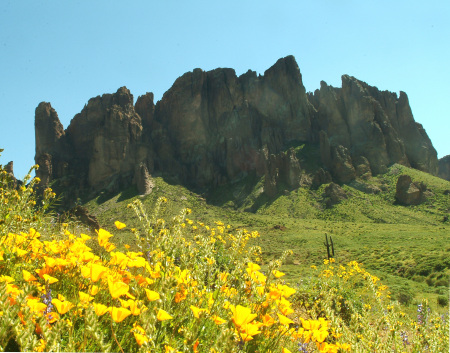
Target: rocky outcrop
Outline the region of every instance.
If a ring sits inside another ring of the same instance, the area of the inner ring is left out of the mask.
[[[438,160],[438,175],[439,177],[444,179],[450,181],[450,155],[448,155],[444,157]]]
[[[50,103],[41,102],[36,109],[35,114],[35,128],[36,150],[35,160],[39,167],[36,171],[36,176],[41,179],[41,185],[47,185],[50,181],[63,175],[63,171],[66,160],[71,158],[65,153],[67,152],[64,143],[65,132],[56,112],[52,107]]]
[[[377,186],[362,182],[357,181],[355,180],[348,184],[352,187],[367,194],[378,194],[382,192],[382,190]]]
[[[372,176],[372,172],[371,170],[369,161],[364,156],[360,156],[356,158],[354,163],[355,167],[355,172],[357,177],[367,180],[371,178]]]
[[[342,78],[342,88],[334,88],[321,81],[320,90],[316,90],[310,97],[317,111],[317,122],[319,129],[324,132],[320,134],[322,160],[329,163],[330,148],[342,146],[348,150],[353,161],[363,157],[369,163],[364,163],[364,168],[376,174],[385,172],[388,165],[398,163],[428,172],[435,175],[437,171],[437,154],[422,126],[414,121],[407,96],[404,92],[400,92],[400,98],[394,93],[382,91],[346,74]],[[352,172],[346,171],[345,179],[352,177]],[[341,173],[331,168],[333,174]],[[327,141],[322,141],[326,133]],[[342,164],[338,162],[337,167],[341,168]],[[357,175],[364,171],[357,171]]]
[[[13,161],[11,161],[4,167],[4,171],[6,171],[9,175],[10,173],[10,176],[14,177],[13,165]]]
[[[324,189],[324,193],[322,196],[324,200],[326,207],[326,208],[330,208],[348,198],[348,196],[346,192],[339,185],[332,182]]]
[[[279,185],[292,189],[298,188],[300,184],[301,168],[293,148],[291,148],[286,152],[275,155],[272,154],[267,157],[267,149],[265,149],[266,158],[265,159],[265,176],[264,191],[269,197],[273,197],[277,194]]]
[[[138,193],[141,195],[147,195],[151,193],[155,185],[148,171],[147,167],[144,163],[140,163],[135,173],[135,183],[137,187]]]
[[[425,201],[425,197],[424,193],[427,188],[423,183],[413,183],[410,176],[406,175],[401,175],[398,179],[396,186],[396,192],[395,197],[398,203],[409,206],[410,205],[417,205]]]
[[[322,168],[319,168],[314,175],[313,179],[312,180],[312,186],[316,188],[323,184],[327,184],[331,182],[332,182],[332,177],[330,173]]]
[[[69,211],[68,214],[73,216],[80,222],[84,224],[93,230],[98,230],[100,227],[99,223],[97,219],[94,215],[91,215],[86,207],[77,205]]]
[[[260,77],[251,71],[238,77],[233,69],[218,69],[207,72],[197,69],[180,77],[157,104],[155,111],[155,119],[166,133],[155,139],[155,154],[164,157],[159,160],[165,171],[179,176],[187,183],[194,181],[198,186],[212,185],[238,179],[257,169],[261,162],[261,153],[263,146],[267,147],[269,154],[277,154],[283,151],[287,143],[294,141],[309,141],[312,135],[310,119],[313,108],[307,100],[299,69],[293,57],[288,57],[280,60]],[[169,141],[171,148],[168,152],[164,141]]]
[[[36,161],[40,166],[38,174],[44,186],[56,179],[65,185],[65,191],[74,199],[82,192],[115,191],[135,183],[140,193],[145,194],[151,191],[151,175],[165,175],[190,187],[206,189],[238,180],[250,174],[265,176],[265,191],[269,195],[275,196],[281,184],[290,189],[297,188],[305,179],[311,183],[314,175],[316,184],[329,182],[329,174],[337,183],[347,183],[357,178],[370,178],[371,174],[383,172],[391,163],[401,163],[435,174],[438,170],[436,153],[424,130],[413,120],[406,95],[380,91],[350,76],[342,76],[342,88],[333,88],[322,81],[320,89],[313,94],[306,94],[300,71],[294,58],[289,56],[279,60],[261,76],[251,70],[238,77],[233,69],[218,69],[206,72],[198,68],[181,76],[155,105],[152,92],[138,98],[134,106],[131,92],[123,86],[115,94],[106,94],[91,99],[64,131],[56,113],[49,103],[41,103],[36,110]],[[321,160],[309,176],[303,176],[296,147],[304,144],[319,145]],[[69,192],[66,186],[71,186],[73,191]]]
[[[3,167],[3,170],[8,174],[9,178],[9,185],[13,188],[15,188],[23,184],[21,180],[17,180],[15,176],[14,177],[13,165],[13,161],[10,161],[7,165]],[[1,153],[1,149],[0,151]]]
[[[127,88],[122,87],[114,94],[105,94],[91,99],[82,111],[74,117],[66,132],[67,138],[70,142],[72,152],[79,170],[79,174],[84,175],[89,186],[96,189],[104,188],[113,178],[118,176],[122,179],[132,179],[136,163],[146,157],[146,148],[139,149],[142,132],[142,125],[141,118],[135,111],[133,104],[133,97]]]

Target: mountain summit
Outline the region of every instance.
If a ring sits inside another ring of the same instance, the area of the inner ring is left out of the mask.
[[[71,186],[70,197],[73,201],[84,192],[97,193],[102,190],[115,191],[135,183],[141,194],[151,191],[151,175],[161,175],[173,178],[189,187],[205,189],[235,181],[249,174],[265,177],[264,192],[271,196],[276,195],[279,184],[292,189],[304,184],[319,184],[332,181],[347,183],[357,178],[366,178],[386,171],[389,164],[398,163],[436,175],[438,171],[437,154],[423,127],[414,121],[407,95],[382,91],[348,75],[342,76],[342,88],[335,88],[321,81],[320,88],[313,93],[306,93],[299,68],[293,55],[279,60],[262,75],[250,71],[238,77],[233,69],[221,68],[206,72],[198,68],[181,76],[155,105],[152,92],[140,96],[134,105],[133,96],[125,86],[113,94],[104,94],[91,99],[65,130],[50,103],[41,102],[36,109],[35,121],[36,135],[36,163],[40,165],[37,175],[44,186],[57,178],[64,187]]]

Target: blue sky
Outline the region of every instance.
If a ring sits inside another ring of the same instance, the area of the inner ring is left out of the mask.
[[[34,162],[35,145],[34,130],[34,110],[41,101],[51,102],[65,128],[92,96],[115,92],[120,86],[128,86],[135,98],[147,92],[153,92],[157,101],[179,76],[196,68],[210,70],[219,67],[233,67],[239,75],[251,69],[261,74],[280,58],[292,54],[298,62],[307,91],[315,91],[322,80],[334,86],[341,87],[341,75],[349,74],[382,90],[405,91],[408,95],[415,119],[424,126],[441,158],[450,153],[448,97],[450,77],[450,1],[357,0],[235,1],[176,1],[172,0],[122,1],[0,0],[0,147],[5,149],[0,160],[1,165],[13,159],[16,176],[23,177]]]

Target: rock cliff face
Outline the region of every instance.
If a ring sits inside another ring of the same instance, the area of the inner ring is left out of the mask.
[[[437,171],[437,154],[423,127],[414,121],[406,94],[401,91],[399,99],[395,93],[382,91],[345,74],[342,78],[342,88],[334,88],[321,81],[321,88],[308,96],[315,106],[318,128],[322,131],[320,135],[322,161],[331,170],[338,181],[347,182],[354,177],[353,165],[355,159],[362,157],[368,161],[368,166],[374,174],[385,172],[388,165],[398,163],[408,166],[436,175]]]
[[[50,103],[41,103],[36,110],[36,161],[41,167],[37,173],[44,185],[57,178],[65,186],[74,186],[74,198],[82,191],[114,190],[135,183],[143,194],[151,192],[151,176],[156,174],[175,177],[182,183],[195,188],[206,188],[237,180],[251,173],[265,177],[265,192],[272,197],[277,193],[277,185],[293,189],[299,186],[302,173],[320,174],[323,178],[315,177],[315,183],[328,179],[330,174],[338,183],[347,183],[358,177],[365,177],[382,172],[392,163],[401,163],[433,174],[437,174],[437,154],[423,128],[414,121],[406,94],[383,92],[347,75],[342,76],[342,88],[333,88],[322,81],[320,90],[306,94],[300,71],[294,58],[290,56],[279,60],[261,76],[251,71],[238,77],[233,69],[218,69],[206,72],[198,68],[181,76],[155,105],[151,92],[139,97],[134,106],[132,94],[124,86],[113,94],[106,94],[90,99],[82,111],[73,118],[65,131]],[[320,145],[321,171],[304,169],[300,164],[295,147],[302,144]]]
[[[439,158],[438,165],[439,169],[438,176],[446,180],[450,181],[450,155],[448,155],[444,157],[440,159]]]

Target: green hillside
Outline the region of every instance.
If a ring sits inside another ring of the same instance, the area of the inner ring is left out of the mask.
[[[386,175],[371,179],[371,183],[386,192],[368,195],[357,190],[369,190],[362,181],[344,187],[347,197],[332,207],[323,195],[325,185],[318,189],[280,190],[280,196],[270,200],[261,193],[262,180],[250,176],[213,193],[203,191],[202,195],[155,177],[153,192],[145,197],[138,196],[133,188],[116,195],[103,194],[85,204],[103,225],[96,233],[77,220],[56,214],[55,193],[49,188],[37,193],[39,179],[27,175],[24,181],[17,181],[0,166],[0,351],[41,351],[199,353],[328,352],[444,352],[448,346],[448,319],[449,235],[445,218],[448,213],[448,183],[418,172],[394,165]],[[393,187],[400,173],[412,173],[413,180],[428,183],[427,202],[417,207],[402,207],[393,202]],[[326,259],[324,240],[333,238],[335,258]],[[342,196],[343,191],[330,184]]]
[[[180,185],[170,184],[160,177],[154,178],[155,186],[152,193],[144,197],[136,195],[136,189],[130,188],[117,195],[102,195],[85,203],[90,212],[96,216],[102,226],[109,228],[116,219],[131,225],[138,225],[138,220],[133,211],[125,207],[135,199],[140,199],[147,210],[151,211],[158,197],[165,196],[169,201],[161,212],[161,217],[167,219],[179,213],[181,209],[188,207],[193,210],[191,217],[194,221],[210,224],[220,220],[235,229],[242,228],[258,231],[262,236],[253,242],[262,247],[265,261],[279,258],[285,250],[293,250],[293,255],[288,258],[283,268],[290,283],[300,283],[311,275],[311,265],[319,265],[326,258],[325,235],[332,236],[337,263],[345,263],[354,260],[364,264],[368,271],[378,276],[391,289],[392,297],[408,307],[412,313],[421,298],[427,298],[432,306],[443,311],[447,302],[450,272],[450,223],[443,221],[450,209],[450,182],[397,164],[390,167],[388,172],[366,181],[359,181],[343,187],[349,197],[331,208],[326,208],[323,196],[324,185],[317,189],[302,188],[292,191],[280,190],[280,196],[270,200],[263,192],[263,180],[251,175],[234,184],[229,184],[210,192],[205,191],[202,196]],[[409,174],[414,182],[421,181],[427,185],[427,201],[417,206],[402,206],[395,203],[395,185],[400,174]],[[383,191],[377,194],[370,194],[357,190],[371,184]],[[124,233],[122,240],[125,244],[132,239]]]

